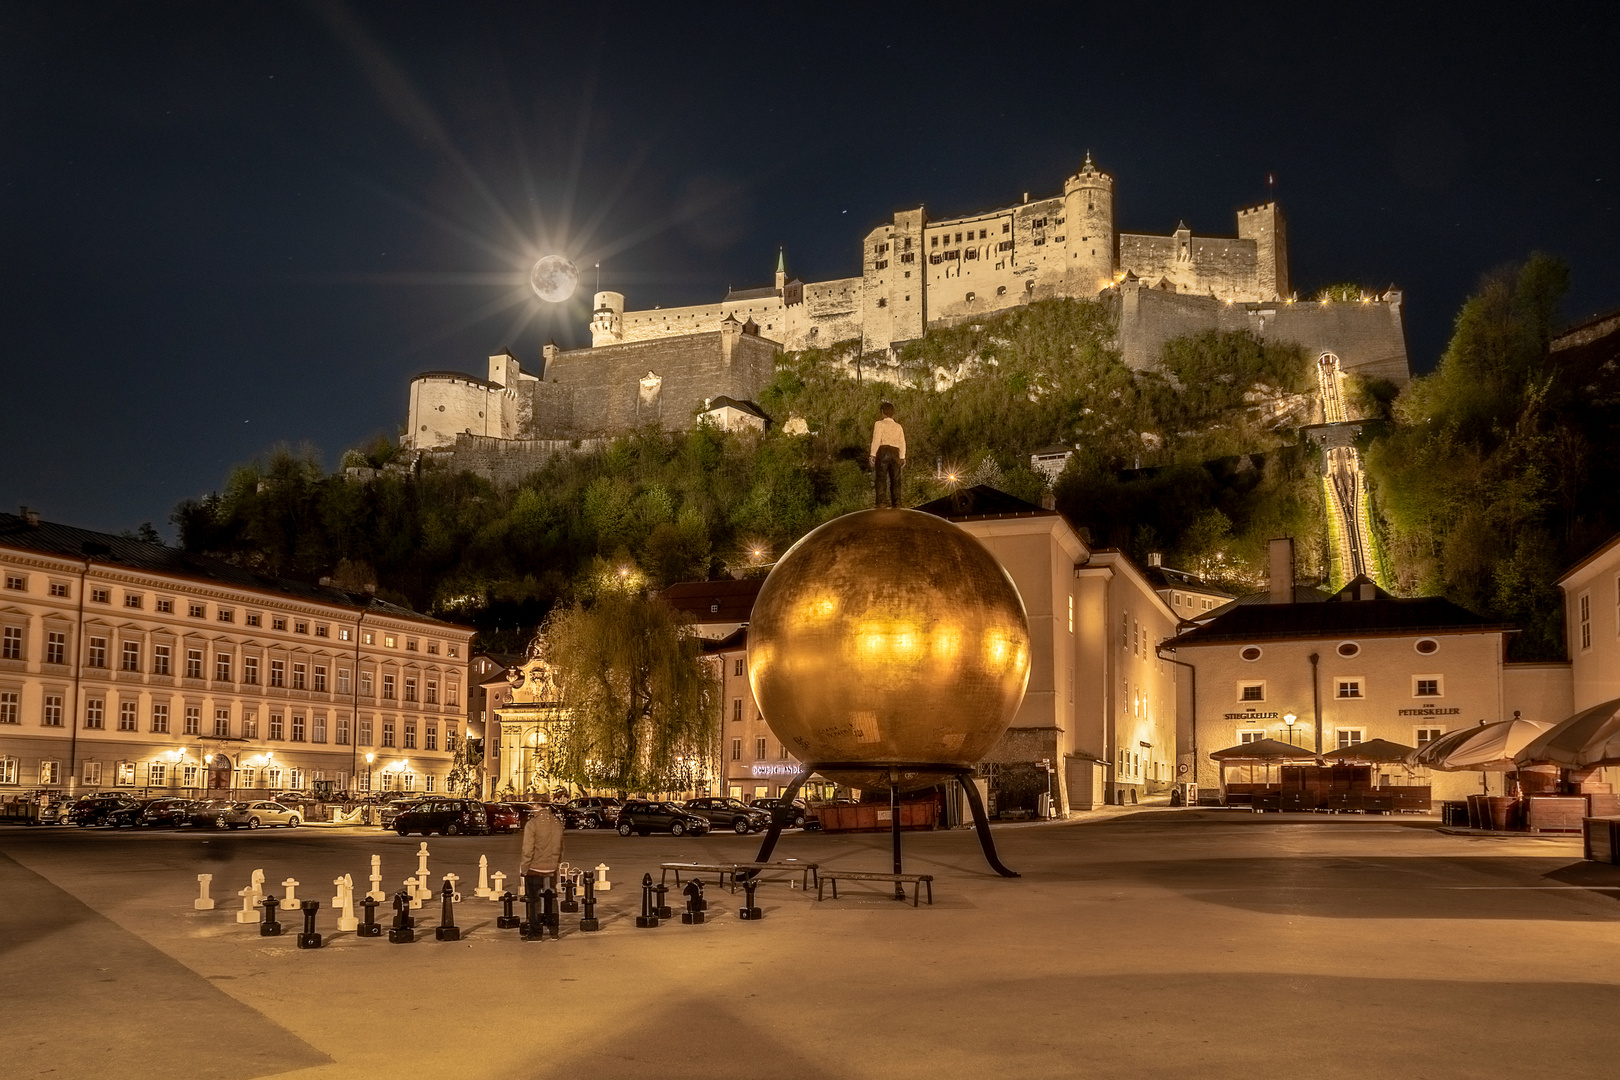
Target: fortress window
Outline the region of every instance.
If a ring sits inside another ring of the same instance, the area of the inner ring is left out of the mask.
[[[1040,246],[1044,245],[1045,241],[1045,237],[1037,237],[1033,242],[1034,246]]]
[[[879,298],[876,305],[880,308],[886,307],[887,302],[887,298]]]
[[[904,250],[909,251],[913,248],[912,238],[907,237],[904,242]]]
[[[1004,251],[1011,250],[1013,246],[1011,240],[999,242],[998,250]]]
[[[996,296],[1004,296],[1006,292],[1006,286],[998,286]]]
[[[987,229],[979,229],[979,238],[983,239],[987,238]]]
[[[935,236],[931,237],[931,247],[937,247],[939,242],[939,238],[936,234]]]
[[[960,243],[963,238],[963,234],[959,232],[955,234],[955,242]]]
[[[1005,234],[1010,231],[1010,222],[1002,222],[1002,233]]]
[[[1054,237],[1054,241],[1060,243],[1065,241],[1066,237],[1062,235],[1057,235],[1059,236]]]
[[[975,299],[976,295],[974,292],[967,292],[965,296],[966,302],[971,302]]]
[[[929,260],[931,264],[938,264],[942,262],[942,256],[936,253],[931,255]]]
[[[979,258],[979,251],[976,249],[967,249],[964,254],[964,258],[972,260],[975,260]]]

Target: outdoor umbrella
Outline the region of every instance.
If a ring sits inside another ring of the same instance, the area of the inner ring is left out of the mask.
[[[1415,748],[1383,739],[1375,739],[1340,748],[1322,755],[1325,762],[1342,764],[1373,764],[1406,763],[1415,750]]]
[[[1550,722],[1516,718],[1512,720],[1491,722],[1447,733],[1413,753],[1410,760],[1413,764],[1425,765],[1445,771],[1461,770],[1507,772],[1516,770],[1515,757],[1531,743],[1553,726]]]
[[[1219,750],[1210,754],[1210,759],[1227,764],[1273,764],[1290,761],[1308,761],[1316,759],[1316,754],[1310,749],[1267,738]]]
[[[1523,765],[1544,763],[1579,769],[1620,764],[1620,697],[1586,709],[1559,723],[1523,747],[1513,760]]]

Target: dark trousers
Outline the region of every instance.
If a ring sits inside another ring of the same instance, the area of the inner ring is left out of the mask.
[[[901,464],[898,448],[890,445],[884,445],[879,447],[874,466],[875,506],[897,508],[900,496],[900,478]]]

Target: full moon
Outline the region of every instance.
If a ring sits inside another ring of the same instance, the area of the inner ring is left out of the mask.
[[[578,271],[574,264],[561,256],[549,255],[537,260],[530,274],[530,283],[533,290],[540,299],[554,303],[566,302],[574,293],[578,283]]]

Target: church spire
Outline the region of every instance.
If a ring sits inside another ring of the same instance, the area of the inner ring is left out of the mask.
[[[785,289],[786,278],[785,265],[785,250],[779,245],[778,260],[775,275],[775,288],[779,295],[783,293]]]

